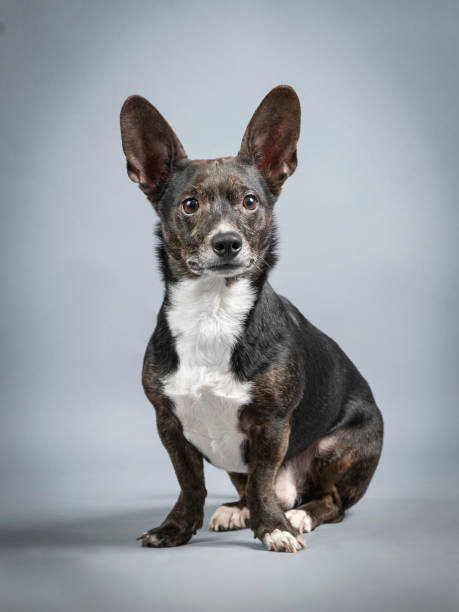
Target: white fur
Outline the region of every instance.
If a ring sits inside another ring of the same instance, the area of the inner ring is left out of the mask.
[[[280,468],[276,479],[275,488],[276,495],[279,503],[285,510],[294,507],[297,496],[297,489],[294,469],[288,462],[284,467]]]
[[[237,430],[239,408],[250,400],[251,383],[237,381],[229,368],[232,350],[242,332],[245,317],[253,305],[255,296],[248,279],[239,279],[227,285],[224,278],[217,276],[205,276],[197,279],[188,279],[180,281],[171,287],[170,296],[171,305],[167,313],[168,324],[175,339],[179,363],[178,370],[163,380],[165,394],[174,401],[176,413],[182,424],[185,437],[205,455],[213,464],[228,471],[244,472],[248,469],[241,456],[241,445],[245,437]]]
[[[142,546],[147,546],[154,547],[159,545],[159,541],[158,537],[154,534],[150,534],[147,532],[138,537],[137,540],[141,540]]]
[[[236,506],[230,506],[222,505],[215,511],[210,520],[208,530],[214,531],[240,529],[247,527],[248,521],[250,514],[249,509],[246,507],[240,508]]]
[[[306,546],[304,541],[300,538],[295,537],[291,533],[277,529],[275,529],[272,533],[266,533],[263,537],[263,543],[268,550],[272,550],[278,552],[297,552]]]
[[[300,533],[312,531],[312,520],[310,516],[304,510],[298,509],[293,509],[286,512],[286,516],[290,522]]]

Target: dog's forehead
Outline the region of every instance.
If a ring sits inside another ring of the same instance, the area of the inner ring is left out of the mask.
[[[236,191],[249,187],[258,187],[259,181],[257,174],[253,169],[242,163],[233,157],[225,157],[221,158],[202,160],[191,160],[187,169],[187,182],[198,190],[202,190],[210,195],[225,195],[227,191],[233,189]]]

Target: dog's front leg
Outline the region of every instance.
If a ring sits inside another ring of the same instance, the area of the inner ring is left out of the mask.
[[[290,429],[289,423],[283,417],[261,425],[254,425],[248,429],[249,445],[249,475],[247,485],[247,500],[250,512],[250,526],[254,532],[254,536],[260,539],[268,550],[279,552],[295,552],[305,547],[304,541],[298,537],[298,532],[286,518],[277,500],[275,492],[275,482],[277,474],[287,451]]]
[[[169,454],[181,488],[181,492],[175,505],[161,525],[146,532],[136,539],[141,540],[142,546],[153,547],[166,547],[182,545],[188,542],[192,536],[202,526],[204,503],[206,495],[204,480],[203,459],[201,454],[184,438],[181,424],[173,412],[168,400],[160,403],[156,402],[157,427],[162,442]]]

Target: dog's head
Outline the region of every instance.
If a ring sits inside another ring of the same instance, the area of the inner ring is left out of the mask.
[[[297,164],[296,147],[300,129],[300,103],[292,87],[280,86],[269,92],[255,112],[246,130],[237,156],[210,160],[189,160],[181,143],[162,115],[143,97],[136,95],[128,98],[121,109],[121,129],[123,149],[127,159],[128,175],[145,193],[159,215],[164,264],[174,277],[211,275],[232,276],[256,276],[273,264],[273,206],[287,177],[293,174]]]

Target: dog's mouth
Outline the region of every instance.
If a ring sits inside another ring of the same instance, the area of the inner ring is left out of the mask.
[[[255,259],[251,259],[248,264],[235,262],[226,262],[211,264],[204,266],[199,265],[196,261],[190,259],[187,263],[190,270],[196,275],[200,275],[208,273],[213,274],[227,276],[235,276],[248,271],[253,265]]]

